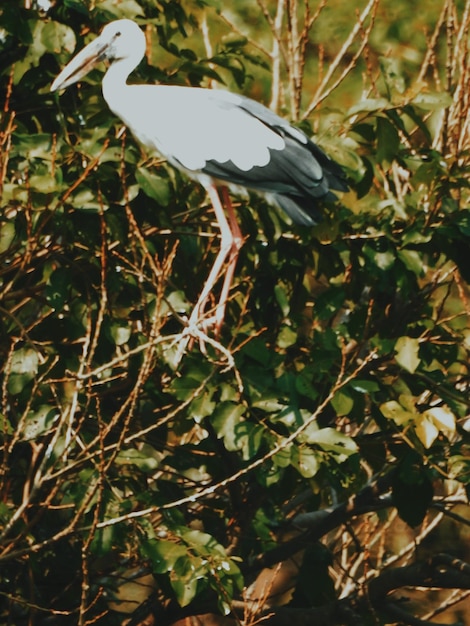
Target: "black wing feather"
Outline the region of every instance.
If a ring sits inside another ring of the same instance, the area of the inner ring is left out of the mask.
[[[280,117],[259,103],[242,96],[238,106],[283,137],[286,146],[281,150],[270,150],[270,160],[266,166],[255,166],[247,171],[240,169],[231,161],[220,163],[214,160],[208,160],[202,171],[215,178],[262,192],[271,194],[275,202],[298,224],[310,226],[315,225],[322,218],[318,206],[319,201],[331,201],[337,199],[329,190],[347,191],[348,187],[343,169],[331,159],[301,131],[293,127]],[[249,138],[247,138],[247,149],[249,149]]]

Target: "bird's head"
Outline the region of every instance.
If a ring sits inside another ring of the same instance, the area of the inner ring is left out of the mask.
[[[65,88],[78,81],[96,66],[99,62],[104,61],[114,62],[119,61],[127,61],[132,69],[138,64],[144,55],[146,46],[145,35],[136,23],[129,19],[122,19],[107,24],[103,29],[100,35],[79,52],[66,66],[51,85],[51,91]]]

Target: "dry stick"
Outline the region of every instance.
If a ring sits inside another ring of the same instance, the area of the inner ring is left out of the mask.
[[[453,28],[451,24],[452,18],[452,8],[453,0],[446,0],[442,15],[442,28],[445,24],[446,32],[446,46],[447,52],[445,72],[446,78],[445,89],[450,93],[452,82],[452,70],[454,51],[454,47],[452,42]],[[443,110],[440,122],[440,127],[436,133],[432,148],[443,150],[447,147],[450,111],[448,108]],[[438,32],[436,27],[434,33]]]
[[[282,29],[282,25],[284,17],[284,0],[278,0],[277,5],[275,18],[271,26],[273,34],[273,43],[271,55],[272,63],[272,68],[271,72],[272,76],[271,95],[270,107],[273,111],[278,112],[280,104],[281,80],[281,48],[280,44]]]
[[[102,450],[103,446],[100,445],[100,458],[98,479],[96,485],[97,501],[94,508],[92,524],[91,528],[81,548],[82,576],[81,593],[81,597],[78,622],[79,626],[85,625],[85,616],[90,607],[87,606],[89,586],[88,582],[89,578],[88,563],[89,548],[94,537],[96,526],[100,518],[103,496],[103,487],[105,479],[104,464],[104,456]],[[100,207],[100,226],[101,240],[100,255],[101,259],[100,278],[100,303],[91,341],[87,357],[87,369],[90,369],[93,358],[96,351],[101,330],[108,301],[106,285],[107,255],[106,223],[105,222],[101,194],[99,191],[98,196]],[[100,435],[102,432],[101,423],[99,423]]]
[[[6,537],[13,527],[15,523],[19,520],[44,482],[45,478],[44,472],[52,454],[59,440],[62,435],[63,427],[66,426],[66,431],[70,436],[70,424],[76,412],[78,405],[78,396],[81,389],[81,380],[77,377],[72,400],[69,406],[65,408],[58,422],[55,426],[52,437],[44,453],[42,461],[32,477],[32,486],[27,500],[23,501],[6,524],[0,536],[0,542]],[[88,324],[87,332],[83,342],[82,355],[80,362],[79,371],[84,369],[85,365],[86,355],[91,339],[90,328],[91,324]],[[71,441],[66,441],[65,452]],[[31,399],[34,395],[35,394],[31,394]]]
[[[193,503],[217,491],[238,480],[243,476],[251,472],[262,465],[268,460],[272,458],[292,442],[316,420],[337,392],[357,376],[376,356],[376,349],[368,354],[366,358],[358,365],[352,374],[345,376],[344,370],[345,364],[344,362],[335,384],[330,392],[327,396],[318,406],[312,415],[288,437],[284,438],[266,454],[262,457],[251,463],[246,467],[225,479],[213,485],[201,489],[197,494],[193,494],[161,506],[153,506],[146,509],[131,512],[131,513],[101,522],[97,527],[102,528],[133,519],[139,518],[158,511],[171,509],[179,507],[185,504]]]
[[[454,98],[454,103],[459,102],[459,114],[457,124],[457,144],[456,149],[458,155],[464,150],[468,140],[468,131],[470,110],[468,87],[470,70],[468,56],[468,40],[470,25],[470,0],[467,0],[464,11],[460,28],[456,38],[455,49],[455,56],[459,61],[460,67],[455,69],[459,76],[459,80]],[[459,98],[456,91],[459,91]]]
[[[279,49],[287,65],[287,52],[285,48],[284,44],[282,40],[282,35],[281,31],[276,28],[275,20],[273,20],[263,0],[257,0],[257,3],[261,10],[268,24],[275,39],[277,39],[279,45]],[[278,0],[278,2],[285,2],[285,0]],[[283,15],[280,23],[282,24]],[[279,15],[276,11],[276,17]]]
[[[100,206],[100,227],[101,241],[100,256],[101,260],[100,277],[100,293],[98,313],[94,325],[90,314],[88,317],[90,326],[89,333],[90,340],[87,351],[83,356],[83,361],[80,365],[84,371],[90,370],[93,358],[96,351],[107,306],[108,300],[106,286],[106,254],[107,250],[106,243],[106,224],[104,218],[104,211],[102,203],[101,193],[98,191],[98,198]],[[66,450],[71,443],[73,436],[80,443],[77,431],[74,435],[72,425],[75,414],[75,410],[70,416],[65,437],[66,445]],[[76,392],[73,397],[77,399],[76,405],[78,409],[78,394]],[[81,444],[80,448],[84,449],[85,445]],[[79,385],[80,392],[83,385]]]
[[[344,43],[339,52],[333,60],[305,111],[303,118],[307,118],[318,105],[321,102],[336,88],[355,64],[367,43],[363,36],[358,53],[354,55],[352,60],[332,87],[326,89],[334,73],[339,66],[353,42],[363,29],[363,25],[368,16],[371,15],[371,23],[369,27],[365,32],[368,36],[372,27],[373,21],[378,4],[380,0],[369,0],[369,2],[358,18],[357,22]]]
[[[193,392],[193,393],[174,409],[167,412],[167,406],[162,409],[166,413],[164,418],[158,419],[155,423],[148,427],[125,437],[123,443],[127,445],[132,442],[139,439],[172,420],[180,413],[189,406],[192,401],[201,394],[217,370],[215,367],[212,372],[207,376]],[[93,459],[99,452],[87,452],[93,446],[89,444],[86,449],[87,455],[73,461],[67,466],[62,468],[55,473],[51,473],[47,477],[48,480],[56,481],[60,478],[75,470],[81,465]],[[117,445],[114,443],[104,447],[104,452],[109,452]]]
[[[317,20],[323,10],[327,5],[328,0],[321,0],[312,16],[309,15],[310,8],[309,4],[309,0],[305,0],[305,6],[306,16],[305,29],[308,33],[312,28],[314,24]]]
[[[101,158],[106,151],[109,145],[110,141],[109,139],[106,139],[101,150],[98,154],[86,167],[82,173],[59,199],[54,207],[53,211],[57,209],[61,205],[63,205],[72,193],[87,177],[90,173],[99,163]]]
[[[422,543],[439,524],[442,520],[443,514],[438,514],[431,522],[422,528],[418,536],[412,539],[396,554],[391,555],[388,559],[384,559],[379,568],[370,569],[358,582],[358,586],[363,586],[372,579],[377,577],[379,573],[397,563],[406,557],[408,562],[414,560],[416,552],[416,548]]]
[[[434,65],[435,59],[435,50],[438,44],[439,36],[445,20],[447,11],[447,5],[450,0],[447,0],[441,11],[432,35],[427,47],[427,51],[425,56],[416,82],[419,84],[425,82],[425,77],[431,65]]]
[[[59,439],[62,435],[63,427],[66,426],[66,433],[65,454],[70,445],[72,438],[72,422],[77,410],[79,402],[79,396],[82,386],[80,375],[86,368],[87,360],[87,356],[92,339],[92,327],[91,318],[89,314],[88,318],[87,331],[82,346],[82,357],[80,360],[79,370],[75,379],[75,387],[72,399],[68,406],[63,408],[59,421],[55,426],[53,437],[46,447],[42,461],[31,478],[31,489],[28,497],[23,501],[5,527],[1,536],[0,540],[7,536],[13,526],[23,514],[40,488],[48,478],[48,474],[52,471],[52,466],[44,475],[44,471],[56,446]],[[19,427],[16,432],[19,433],[21,429]],[[35,382],[39,385],[39,380]],[[34,397],[33,393],[30,398]],[[26,415],[27,411],[23,414]]]
[[[5,131],[0,133],[0,201],[2,200],[4,183],[7,176],[7,171],[11,147],[11,137],[15,127],[14,125],[15,113],[13,112],[4,111],[4,114],[9,116]]]
[[[470,590],[465,590],[457,589],[452,591],[449,595],[446,600],[443,600],[439,606],[434,609],[430,611],[421,618],[424,620],[430,620],[442,613],[443,613],[453,606],[454,606],[470,596]]]
[[[106,222],[104,216],[104,210],[100,188],[98,190],[98,202],[100,206],[99,212],[101,244],[100,247],[100,289],[99,306],[97,316],[87,357],[87,369],[91,369],[91,365],[96,351],[107,306],[108,302],[108,294],[106,286],[107,268],[107,239]]]
[[[299,39],[298,26],[297,3],[293,0],[286,0],[287,31],[288,53],[288,65],[289,91],[292,104],[292,117],[296,122],[299,116],[299,112],[302,81],[302,72],[303,68],[299,56]]]
[[[304,22],[302,30],[298,36],[295,45],[298,62],[297,72],[298,78],[298,82],[295,94],[295,119],[298,120],[301,104],[302,97],[303,81],[305,73],[306,54],[309,37],[310,32],[321,13],[327,4],[327,0],[321,0],[312,16],[310,13],[310,5],[309,0],[304,0]],[[321,80],[323,72],[323,58],[324,48],[319,45],[318,65],[319,63],[319,80]]]
[[[99,450],[100,454],[99,473],[96,485],[97,500],[94,509],[92,524],[87,536],[81,547],[82,573],[81,596],[79,615],[78,626],[83,626],[86,613],[90,607],[87,603],[89,588],[89,572],[88,568],[89,548],[95,536],[96,530],[102,511],[104,484],[106,480],[106,474],[104,448],[104,437],[100,437],[100,445]],[[101,421],[98,416],[100,435],[103,431]]]

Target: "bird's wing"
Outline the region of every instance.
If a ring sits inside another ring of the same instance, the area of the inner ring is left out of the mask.
[[[340,166],[330,158],[301,131],[256,101],[240,96],[236,96],[235,106],[255,121],[258,129],[262,127],[283,140],[281,147],[267,146],[269,157],[268,163],[260,163],[250,158],[252,145],[256,138],[246,137],[246,162],[252,166],[242,168],[231,159],[224,161],[209,158],[203,170],[207,174],[262,191],[276,193],[284,193],[313,198],[323,198],[327,196],[330,188],[345,192],[348,188],[344,172]],[[228,92],[229,97],[234,96]]]
[[[203,175],[274,195],[276,202],[297,222],[310,224],[318,219],[316,200],[333,198],[330,189],[347,190],[343,169],[328,157],[302,132],[259,103],[231,92],[172,86],[138,86],[128,86],[125,98],[121,97],[107,104],[123,120],[140,142],[166,156],[172,163],[198,178]]]
[[[140,142],[149,148],[157,150],[172,161],[176,162],[189,171],[201,172],[208,161],[223,163],[230,161],[243,171],[249,170],[254,166],[268,165],[270,158],[270,150],[283,150],[285,143],[282,136],[237,105],[241,98],[228,92],[185,87],[152,85],[130,85],[125,91],[106,101],[114,113],[123,120]]]

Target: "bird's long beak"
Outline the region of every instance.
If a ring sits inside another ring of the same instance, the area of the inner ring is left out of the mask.
[[[81,50],[65,67],[55,79],[50,88],[52,92],[59,89],[63,89],[78,81],[96,66],[98,63],[106,58],[107,43],[103,42],[100,37],[98,37]]]

